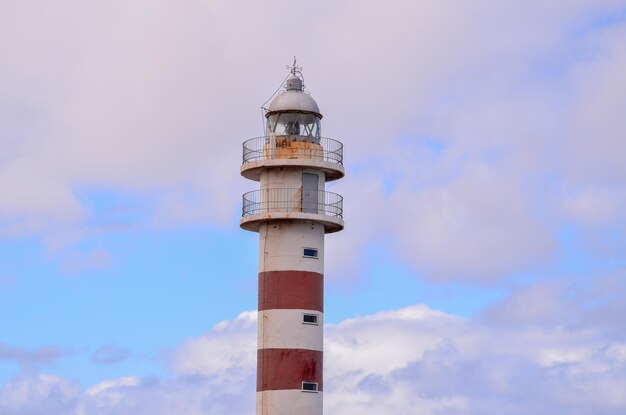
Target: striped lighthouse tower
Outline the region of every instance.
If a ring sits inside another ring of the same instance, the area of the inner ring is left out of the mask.
[[[305,91],[301,70],[294,64],[282,92],[275,96],[265,111],[266,125],[265,135],[244,142],[241,174],[246,178],[260,182],[259,189],[244,194],[241,228],[259,233],[257,378],[257,415],[322,415],[323,389],[324,235],[343,230],[342,196],[324,190],[326,182],[344,177],[342,143],[321,136],[320,123],[322,116],[314,99]]]

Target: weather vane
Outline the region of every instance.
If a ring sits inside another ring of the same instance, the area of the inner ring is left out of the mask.
[[[294,56],[293,65],[291,66],[286,66],[286,69],[290,69],[292,74],[295,75],[298,73],[302,74],[301,73],[302,67],[298,67],[297,64],[297,60],[296,56]]]

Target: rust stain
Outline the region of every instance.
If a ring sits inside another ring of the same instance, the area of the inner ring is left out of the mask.
[[[277,137],[275,146],[273,149],[270,144],[265,144],[263,149],[264,159],[310,159],[314,158],[323,159],[323,148],[320,144],[311,142],[293,141],[286,137]],[[273,150],[273,157],[272,156],[272,150]]]
[[[296,210],[298,211],[302,211],[302,202],[303,196],[302,198],[303,190],[302,188],[299,188],[298,193],[297,199],[297,203]]]

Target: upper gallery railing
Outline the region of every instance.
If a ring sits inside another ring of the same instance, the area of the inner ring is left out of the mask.
[[[343,144],[336,140],[330,138],[322,137],[317,141],[308,139],[298,140],[298,136],[279,136],[275,137],[264,136],[252,138],[243,143],[243,164],[262,160],[285,159],[313,159],[343,165]]]

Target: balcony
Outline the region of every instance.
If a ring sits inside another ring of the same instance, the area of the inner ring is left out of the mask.
[[[326,233],[338,232],[344,228],[343,218],[343,198],[339,194],[323,191],[311,191],[300,188],[273,188],[252,191],[243,195],[242,217],[239,225],[246,230],[257,231],[261,223],[276,220],[310,220],[321,223],[325,226]]]
[[[263,136],[250,139],[243,143],[243,162],[240,170],[242,175],[246,178],[259,181],[261,170],[271,167],[305,167],[317,169],[324,171],[326,178],[326,182],[342,178],[345,174],[343,163],[343,144],[336,140],[324,137],[320,138],[319,142],[308,139],[304,136]]]

